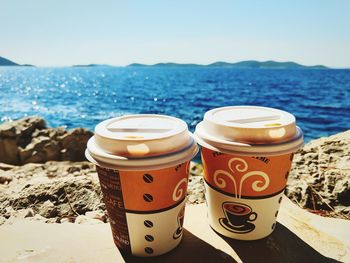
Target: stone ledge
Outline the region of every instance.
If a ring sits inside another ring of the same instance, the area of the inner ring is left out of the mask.
[[[17,262],[21,260],[25,262],[125,262],[129,263],[144,262],[227,262],[333,262],[341,261],[350,262],[350,221],[339,219],[325,218],[310,213],[296,206],[287,198],[283,199],[278,219],[278,224],[273,234],[264,239],[256,241],[240,241],[227,239],[215,233],[208,225],[206,221],[206,208],[204,204],[187,206],[185,218],[185,228],[183,240],[177,248],[168,254],[154,258],[146,258],[127,257],[123,260],[119,252],[115,247],[111,236],[109,224],[79,225],[70,223],[62,224],[49,224],[19,220],[11,225],[4,225],[0,227],[0,253],[4,262]]]

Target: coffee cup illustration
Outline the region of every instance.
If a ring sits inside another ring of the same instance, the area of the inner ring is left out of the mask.
[[[185,207],[184,207],[179,211],[177,219],[178,227],[174,233],[173,236],[174,239],[178,239],[182,234],[183,230],[183,225],[184,217]]]
[[[251,207],[245,204],[234,202],[225,202],[221,205],[226,218],[220,218],[219,223],[227,230],[236,233],[247,233],[253,231],[255,228],[255,224],[251,223],[257,219],[257,213],[253,212]]]

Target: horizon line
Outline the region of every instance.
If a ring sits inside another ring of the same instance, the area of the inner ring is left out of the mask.
[[[343,67],[333,67],[323,64],[317,64],[307,65],[296,61],[290,60],[276,60],[270,59],[266,60],[248,59],[241,60],[235,61],[230,61],[218,60],[208,63],[203,64],[194,62],[176,62],[172,61],[151,63],[135,62],[130,63],[121,65],[116,64],[102,63],[71,64],[61,65],[38,65],[27,63],[23,64],[19,64],[10,59],[0,56],[2,58],[9,60],[14,63],[19,65],[12,65],[15,66],[32,66],[42,68],[55,68],[81,66],[85,66],[94,65],[99,66],[122,67],[127,67],[133,64],[139,64],[147,66],[153,66],[159,64],[175,64],[186,65],[191,64],[199,66],[208,66],[215,63],[228,63],[232,64],[242,62],[253,61],[261,63],[268,62],[287,63],[289,62],[298,64],[305,67],[315,67],[319,66],[328,68],[329,69],[350,69],[350,65]]]

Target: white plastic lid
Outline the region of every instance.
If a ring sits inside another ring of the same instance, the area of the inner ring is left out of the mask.
[[[196,126],[195,135],[200,145],[225,152],[255,153],[276,154],[280,154],[284,152],[292,152],[299,148],[303,143],[303,135],[301,129],[297,127],[295,117],[290,113],[280,110],[272,108],[252,106],[230,106],[228,107],[216,108],[205,113],[203,121]]]
[[[151,166],[153,167],[178,161],[191,159],[197,152],[198,148],[185,122],[177,118],[162,115],[146,114],[140,114],[138,115],[128,115],[107,120],[98,124],[95,129],[95,135],[88,142],[86,155],[89,160],[96,163],[100,163],[104,166],[116,168],[121,167],[125,169],[137,169],[137,166]]]

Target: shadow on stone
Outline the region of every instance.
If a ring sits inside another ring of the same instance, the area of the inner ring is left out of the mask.
[[[247,263],[270,262],[268,263],[281,262],[289,263],[302,262],[306,262],[310,263],[313,262],[317,263],[326,262],[332,263],[333,262],[340,262],[333,259],[325,257],[310,246],[287,228],[278,222],[276,228],[271,235],[263,239],[252,241],[244,241],[231,239],[223,236],[217,233],[220,236],[234,249],[243,262]]]
[[[170,252],[161,256],[151,258],[147,258],[128,256],[124,256],[125,262],[128,263],[162,263],[166,262],[169,263],[176,262],[176,263],[180,262],[184,263],[189,262],[212,262],[233,263],[237,262],[227,254],[215,248],[201,239],[197,237],[190,232],[184,229],[183,238],[179,246]]]

